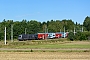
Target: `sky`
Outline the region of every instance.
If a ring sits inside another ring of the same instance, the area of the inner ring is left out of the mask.
[[[55,20],[71,19],[73,22],[77,22],[81,24],[83,24],[84,20],[86,16],[90,16],[90,0],[0,0],[0,21],[1,23],[4,19],[6,20],[21,21],[24,19],[28,20],[26,21],[35,20],[40,22],[44,22],[52,20],[52,19]]]

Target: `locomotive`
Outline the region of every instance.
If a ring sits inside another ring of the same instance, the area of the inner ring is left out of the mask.
[[[37,34],[22,34],[18,36],[18,40],[20,41],[25,40],[37,40],[38,38],[37,39]]]

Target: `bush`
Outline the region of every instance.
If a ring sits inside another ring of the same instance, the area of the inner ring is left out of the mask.
[[[69,38],[72,42],[74,40],[78,40],[82,41],[83,40],[87,40],[87,36],[89,36],[89,34],[84,32],[78,32],[74,35],[73,31],[72,33],[71,31],[68,35],[68,40]]]
[[[68,35],[68,40],[69,38],[72,42],[73,41],[75,37],[74,38],[74,33],[72,32],[71,31]]]
[[[81,35],[79,39],[80,41],[83,40],[87,40],[87,38],[85,34],[81,33]]]
[[[31,51],[32,52],[33,52],[32,48]]]

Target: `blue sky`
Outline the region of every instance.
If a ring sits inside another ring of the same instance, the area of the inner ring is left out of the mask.
[[[46,21],[50,20],[49,21],[53,19],[54,20],[60,20],[67,19],[71,19],[75,22],[77,22],[81,24],[82,24],[86,16],[90,16],[90,0],[0,0],[0,20],[2,23],[3,19],[9,20],[20,21],[24,20],[22,19],[31,20],[36,20],[42,22]]]

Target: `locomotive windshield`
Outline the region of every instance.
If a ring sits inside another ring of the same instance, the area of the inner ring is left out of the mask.
[[[17,37],[22,37],[20,35]]]

